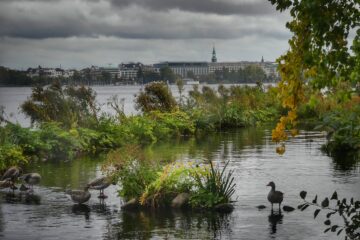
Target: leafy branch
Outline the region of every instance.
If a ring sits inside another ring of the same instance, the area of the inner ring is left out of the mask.
[[[323,210],[327,211],[326,219],[323,224],[327,226],[323,233],[330,232],[336,232],[339,236],[344,230],[345,236],[344,240],[353,239],[360,239],[360,201],[355,201],[352,197],[349,202],[345,197],[341,201],[336,191],[332,195],[329,200],[328,196],[320,202],[322,203],[318,203],[318,199],[317,194],[311,202],[306,200],[307,191],[301,191],[300,196],[304,201],[304,203],[299,205],[298,207],[302,212],[310,206],[316,207],[316,210],[314,212],[314,220],[318,215]],[[343,219],[344,225],[340,226],[331,222],[331,217],[337,215]],[[334,203],[332,208],[330,205],[330,201],[336,202]]]

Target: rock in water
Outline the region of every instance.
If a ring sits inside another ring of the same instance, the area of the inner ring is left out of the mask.
[[[188,201],[189,201],[190,195],[187,193],[181,193],[179,194],[172,200],[171,207],[176,208],[181,208],[187,205]]]
[[[233,204],[229,203],[225,203],[223,204],[219,204],[214,207],[215,210],[222,213],[231,213],[234,209],[234,208]]]
[[[255,207],[258,208],[260,210],[265,209],[267,207],[264,205],[259,205]]]
[[[133,210],[138,208],[139,207],[139,203],[137,199],[134,198],[130,200],[123,205],[122,204],[121,209],[126,210]]]
[[[295,208],[292,208],[294,207],[284,205],[283,208],[283,210],[287,212],[291,212],[295,210]]]

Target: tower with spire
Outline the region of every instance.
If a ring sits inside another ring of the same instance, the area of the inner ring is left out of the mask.
[[[216,53],[215,48],[215,46],[213,46],[213,48],[211,62],[216,63],[217,61]]]

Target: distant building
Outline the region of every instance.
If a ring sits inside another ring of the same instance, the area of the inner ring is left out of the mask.
[[[215,49],[215,45],[213,48],[213,49],[211,62],[214,63],[218,62],[217,61],[216,53]]]
[[[190,77],[189,75],[199,76],[203,75],[207,75],[209,72],[208,62],[162,62],[160,63],[154,64],[154,68],[160,69],[164,67],[168,67],[177,75],[178,75],[183,78]]]
[[[29,68],[27,71],[27,76],[31,77],[29,78],[40,77],[55,78],[64,77],[64,75],[65,71],[63,69],[59,68],[43,68],[40,66],[37,68]]]
[[[143,64],[138,62],[139,63],[123,63],[119,64],[119,78],[120,78],[124,80],[129,80],[133,81],[137,79],[138,78],[138,74],[139,72],[144,66]],[[146,68],[148,68],[147,66]]]

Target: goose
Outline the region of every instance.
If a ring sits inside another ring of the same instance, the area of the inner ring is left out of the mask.
[[[271,182],[268,183],[267,186],[271,186],[271,189],[269,193],[268,194],[267,198],[268,200],[271,204],[272,208],[274,203],[278,203],[279,204],[279,208],[280,210],[280,206],[283,200],[283,196],[284,194],[282,192],[278,191],[275,190],[275,183],[271,181]]]
[[[10,178],[6,178],[8,179],[2,180],[0,182],[0,188],[12,188],[14,185]]]
[[[100,190],[100,196],[99,194],[98,198],[107,198],[106,194],[105,196],[104,193],[104,189],[105,189],[111,185],[109,184],[115,184],[114,182],[110,181],[111,180],[107,177],[101,177],[94,180],[87,184],[90,189],[99,190]]]
[[[91,195],[89,191],[88,192],[89,187],[87,186],[83,189],[85,190],[69,190],[65,192],[69,195],[70,195],[72,201],[79,204],[82,204],[88,201],[91,197]]]
[[[21,174],[22,173],[22,169],[20,167],[12,166],[14,167],[10,167],[3,175],[1,179],[1,180],[5,180],[9,178],[14,182],[16,181]]]
[[[31,186],[31,189],[33,189],[33,185],[36,185],[40,183],[41,179],[41,175],[37,173],[28,173],[23,175],[19,178],[21,179],[27,184]]]

